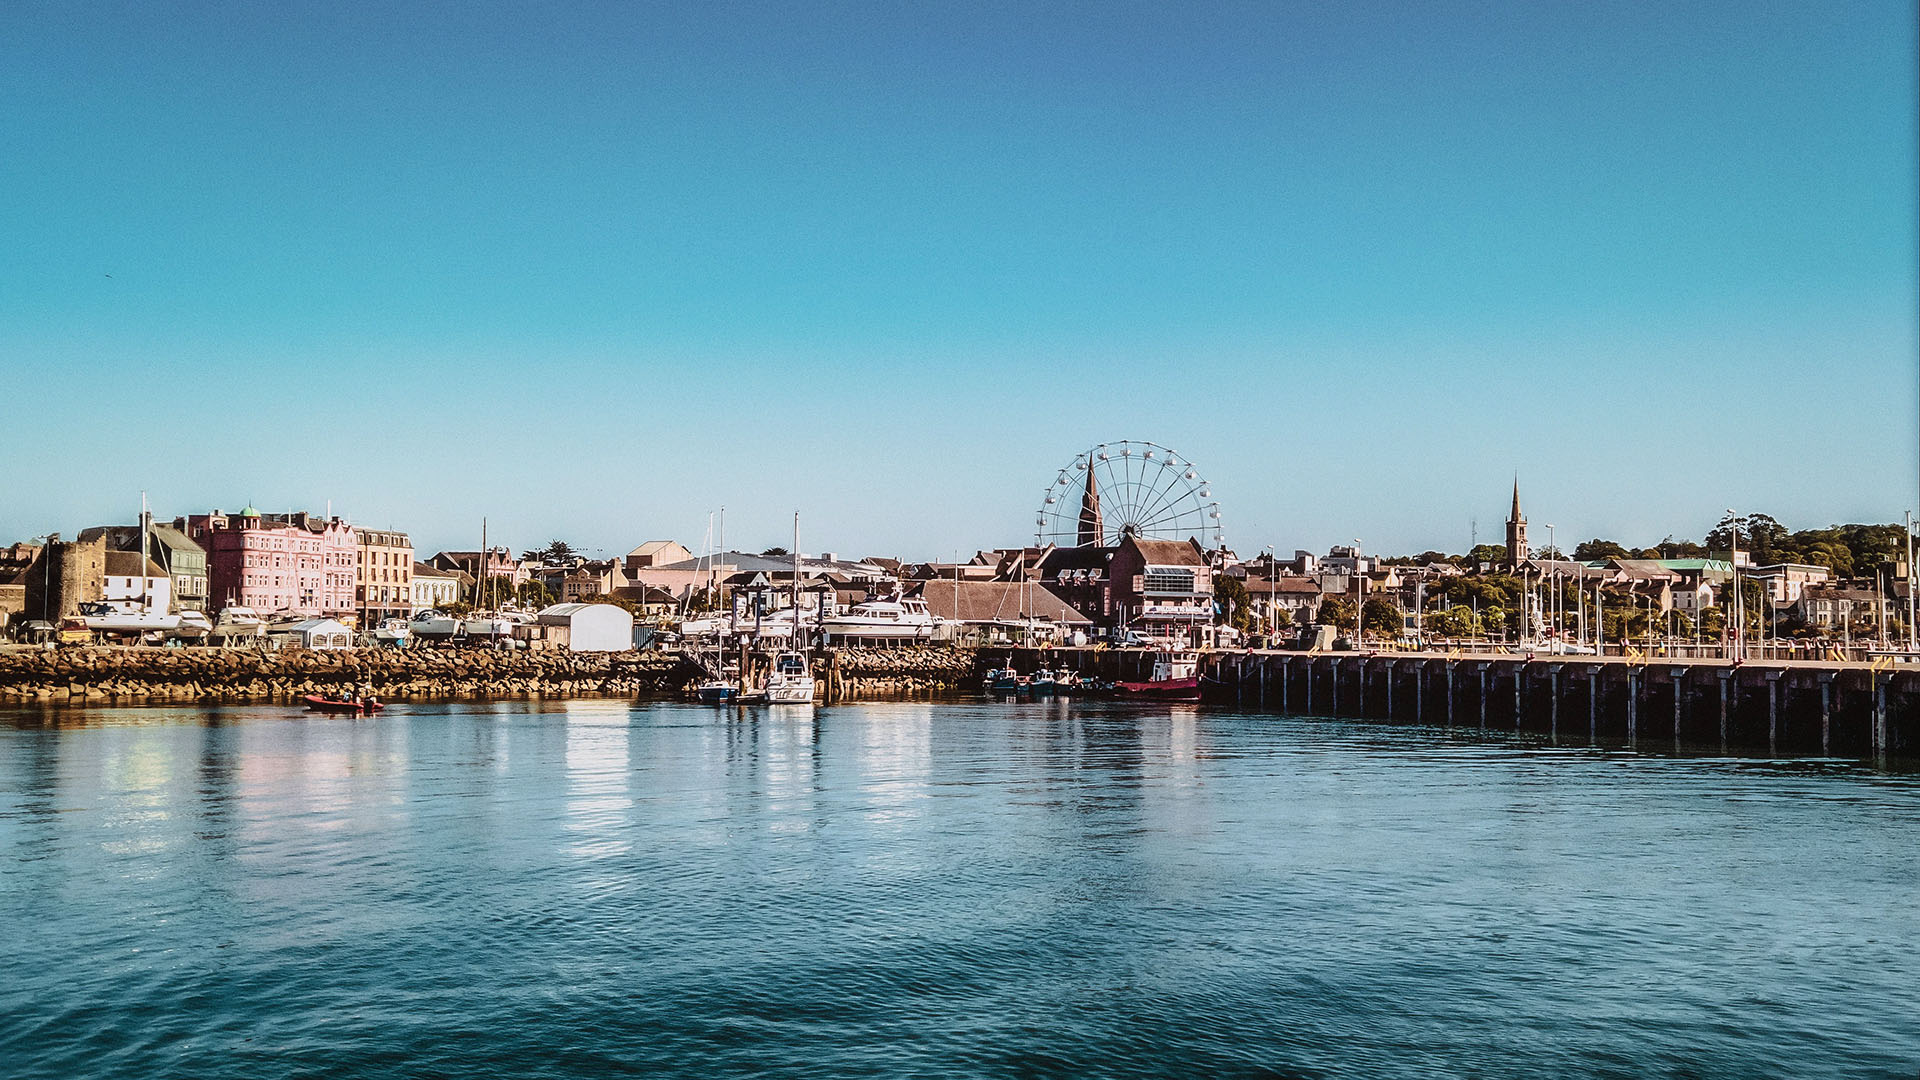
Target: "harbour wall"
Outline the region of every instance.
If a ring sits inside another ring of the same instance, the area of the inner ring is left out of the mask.
[[[1904,666],[1806,662],[1732,664],[1725,661],[1575,657],[1474,657],[1397,653],[1212,652],[1202,657],[1203,690],[1209,702],[1268,712],[1532,732],[1552,737],[1860,757],[1920,757],[1920,670]],[[113,703],[288,700],[307,693],[348,692],[367,684],[383,699],[677,693],[702,676],[697,668],[670,654],[433,650],[275,651],[97,646],[76,648],[0,650],[0,701]],[[821,701],[976,690],[984,667],[1008,661],[1019,670],[1063,666],[1100,679],[1145,679],[1152,669],[1151,651],[1114,649],[976,650],[941,645],[832,649],[814,657]]]
[[[636,695],[679,692],[703,676],[698,668],[673,655],[655,652],[587,653],[442,649],[329,651],[93,646],[54,649],[24,648],[0,649],[0,701],[116,703],[287,700],[311,693],[349,693],[366,684],[381,700],[586,695]],[[833,649],[814,659],[822,699],[945,692],[978,686],[976,651],[939,645]]]
[[[695,674],[676,657],[657,653],[588,653],[469,650],[365,650],[329,651],[93,646],[51,650],[22,648],[0,651],[0,701],[115,703],[286,700],[310,693],[349,693],[367,684],[380,699],[483,697],[585,694],[639,694],[677,689]]]
[[[1603,740],[1856,757],[1920,757],[1920,670],[1903,665],[1826,662],[1733,663],[1722,660],[1557,656],[1466,657],[1415,653],[1302,653],[1249,651],[1208,653],[1202,658],[1203,691],[1208,702],[1290,714],[1533,732],[1561,739]],[[1023,672],[1039,665],[1068,667],[1103,678],[1145,678],[1153,655],[1141,650],[1046,650],[1015,650],[1010,659]]]

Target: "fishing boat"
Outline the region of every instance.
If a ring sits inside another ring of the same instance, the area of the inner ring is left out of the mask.
[[[382,710],[385,706],[376,700],[369,698],[337,698],[315,694],[303,695],[301,699],[309,710],[319,712],[353,714],[369,714]]]
[[[931,640],[944,621],[931,614],[924,600],[891,598],[865,601],[854,605],[845,612],[825,618],[822,628],[829,636],[868,639]]]
[[[1010,664],[990,669],[984,677],[984,689],[989,693],[1005,695],[1016,693],[1021,687],[1021,680],[1017,671]]]
[[[1201,696],[1198,672],[1198,653],[1182,650],[1157,652],[1149,680],[1135,682],[1119,681],[1114,684],[1114,693],[1122,697],[1177,701],[1199,701]]]
[[[696,700],[708,704],[723,704],[736,700],[739,696],[739,688],[736,682],[724,679],[712,679],[700,683],[695,690]]]
[[[1052,696],[1056,690],[1057,682],[1056,675],[1052,670],[1045,668],[1038,668],[1028,680],[1027,685],[1028,690],[1035,696]]]
[[[761,696],[767,704],[812,704],[815,692],[815,681],[804,654],[797,652],[783,652],[778,654],[763,684]]]

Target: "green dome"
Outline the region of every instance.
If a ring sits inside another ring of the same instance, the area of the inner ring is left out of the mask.
[[[249,505],[240,512],[240,517],[259,517],[263,515],[254,507]]]

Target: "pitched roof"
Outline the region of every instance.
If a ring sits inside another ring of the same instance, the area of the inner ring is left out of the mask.
[[[1245,586],[1250,594],[1268,593],[1298,595],[1316,595],[1323,592],[1322,586],[1315,578],[1284,574],[1276,578],[1250,576],[1246,579]]]
[[[1134,545],[1148,563],[1158,565],[1208,566],[1208,561],[1202,552],[1190,541],[1176,541],[1152,540],[1130,537],[1122,543]]]
[[[166,577],[168,573],[150,559],[144,558],[138,552],[109,550],[105,552],[104,572],[106,576],[121,577]],[[142,563],[146,570],[142,575]]]
[[[1069,625],[1090,625],[1092,621],[1045,587],[1030,583],[940,579],[923,583],[917,595],[926,602],[929,612],[941,618],[973,623],[1020,622],[1030,617]]]
[[[427,577],[453,579],[457,578],[458,574],[448,572],[428,564],[415,561],[413,565],[413,577]]]
[[[1038,568],[1043,576],[1052,576],[1063,570],[1104,570],[1110,562],[1115,548],[1089,546],[1088,547],[1056,548],[1046,553],[1039,561]]]

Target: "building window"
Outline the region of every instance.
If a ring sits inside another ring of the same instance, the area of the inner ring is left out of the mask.
[[[1144,577],[1144,593],[1171,593],[1190,594],[1195,591],[1195,574],[1191,568],[1169,567],[1147,567]]]

